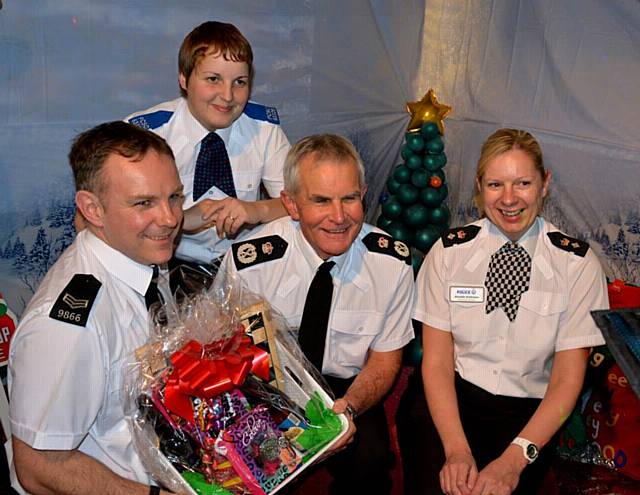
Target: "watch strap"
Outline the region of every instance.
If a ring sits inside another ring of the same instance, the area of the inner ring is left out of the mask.
[[[520,446],[522,450],[523,455],[529,464],[530,464],[536,460],[538,456],[539,450],[536,444],[535,444],[529,440],[522,437],[517,437],[510,443]]]

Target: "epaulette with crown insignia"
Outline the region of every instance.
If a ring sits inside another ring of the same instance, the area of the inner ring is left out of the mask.
[[[481,228],[476,225],[468,225],[468,226],[452,228],[445,232],[441,237],[443,244],[445,248],[471,241],[477,236]]]
[[[589,244],[587,242],[567,236],[560,231],[546,233],[553,245],[565,251],[570,252],[578,256],[583,257],[585,256],[589,248]]]

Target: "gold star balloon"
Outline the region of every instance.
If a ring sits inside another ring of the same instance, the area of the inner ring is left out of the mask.
[[[451,112],[451,107],[438,102],[437,98],[433,89],[429,89],[422,99],[416,102],[407,102],[406,110],[412,116],[407,128],[408,132],[419,132],[424,122],[434,122],[437,124],[440,134],[444,135],[444,127],[443,120]]]

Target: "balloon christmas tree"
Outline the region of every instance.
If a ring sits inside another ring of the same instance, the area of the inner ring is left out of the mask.
[[[401,153],[403,162],[396,167],[386,183],[388,194],[384,194],[381,203],[381,213],[376,224],[395,238],[404,242],[415,249],[413,258],[414,264],[419,264],[425,254],[449,225],[450,213],[445,201],[448,191],[443,168],[447,163],[443,139],[444,129],[443,120],[452,108],[438,102],[434,92],[431,88],[420,101],[407,103],[407,110],[411,116]]]

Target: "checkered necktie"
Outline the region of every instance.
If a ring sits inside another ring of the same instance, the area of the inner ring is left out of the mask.
[[[336,263],[332,261],[324,261],[319,267],[311,283],[307,294],[298,336],[298,341],[303,352],[312,364],[322,373],[322,367],[327,330],[333,291],[333,282],[330,270]]]
[[[492,255],[484,284],[488,291],[486,310],[486,315],[501,306],[511,322],[515,320],[518,309],[521,295],[529,289],[531,270],[531,258],[523,247],[513,242],[508,242]]]
[[[193,200],[196,201],[214,185],[231,197],[236,197],[236,193],[229,159],[224,142],[221,137],[214,132],[210,132],[201,142],[201,146],[196,163],[194,179]]]

